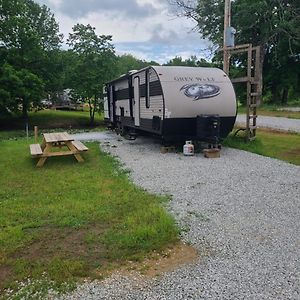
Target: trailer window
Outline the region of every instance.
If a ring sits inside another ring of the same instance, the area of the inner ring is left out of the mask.
[[[149,69],[147,69],[146,71],[145,78],[146,76],[145,81],[145,102],[146,108],[149,108],[150,106],[150,87],[149,89],[150,85],[150,76]]]

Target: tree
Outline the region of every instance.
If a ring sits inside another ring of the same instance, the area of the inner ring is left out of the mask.
[[[45,5],[41,6],[31,0],[0,0],[0,44],[6,51],[6,55],[5,60],[1,67],[6,63],[12,66],[18,76],[16,77],[10,77],[11,79],[19,77],[26,86],[27,89],[33,88],[32,93],[28,90],[24,93],[24,89],[19,89],[20,95],[14,95],[16,100],[21,102],[23,116],[27,118],[28,111],[32,105],[37,105],[38,102],[36,98],[42,98],[44,91],[38,87],[44,86],[43,81],[46,81],[46,75],[49,75],[49,69],[45,67],[49,52],[58,48],[61,41],[62,37],[58,32],[59,28],[54,16]],[[33,82],[31,87],[28,81],[30,77]],[[1,72],[5,74],[5,69]],[[38,91],[39,95],[36,94]]]
[[[90,124],[94,125],[94,118],[96,110],[99,109],[100,100],[102,96],[102,91],[104,83],[112,78],[115,74],[116,57],[115,57],[113,44],[111,44],[112,36],[108,35],[102,35],[98,36],[95,32],[95,28],[90,25],[77,24],[73,28],[73,33],[69,34],[68,43],[72,50],[77,56],[77,64],[74,69],[74,72],[71,78],[72,80],[71,87],[77,97],[88,101],[90,113]]]
[[[265,83],[266,87],[273,86],[273,93],[278,93],[278,87],[275,74],[272,75],[273,67],[278,68],[284,73],[282,77],[289,75],[288,69],[291,62],[299,66],[300,21],[300,2],[297,0],[259,0],[255,1],[243,0],[236,0],[232,2],[232,24],[237,29],[236,40],[237,44],[251,43],[260,46],[262,50],[260,60],[264,70]],[[224,1],[212,0],[171,0],[171,3],[175,5],[179,8],[179,15],[194,19],[197,23],[198,30],[204,38],[208,38],[216,45],[222,46],[224,17]],[[275,82],[269,82],[270,80]]]
[[[36,106],[37,106],[40,100],[40,96],[44,88],[43,83],[40,78],[26,69],[17,70],[12,66],[6,63],[3,67],[0,77],[0,84],[1,88],[0,91],[1,98],[3,102],[0,102],[0,106],[4,108],[9,106],[12,111],[17,111],[19,104],[23,104],[22,105],[24,115],[30,108],[25,105],[29,105],[28,102],[24,102],[23,99],[31,99],[31,103]]]
[[[16,73],[16,72],[12,66],[6,63],[0,68],[0,113],[3,113],[2,114],[17,110],[17,102],[15,101],[16,97],[17,97],[16,92],[21,84],[20,80]]]
[[[215,65],[212,63],[208,62],[204,59],[202,58],[198,59],[196,56],[192,55],[190,58],[183,60],[182,57],[178,56],[170,60],[165,64],[163,65],[170,66],[182,66],[199,67],[212,67]]]
[[[144,60],[137,59],[137,58],[130,54],[123,54],[125,55],[118,56],[117,59],[117,63],[118,75],[125,74],[129,72],[131,70],[138,70],[144,68],[148,66],[155,65],[159,65],[157,62],[153,61],[148,62]]]
[[[183,60],[181,56],[176,56],[176,57],[168,61],[165,65],[168,66],[186,66],[186,62],[184,61]]]

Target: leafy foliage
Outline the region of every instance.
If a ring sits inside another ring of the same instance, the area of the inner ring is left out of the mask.
[[[165,64],[163,65],[170,66],[181,66],[200,67],[210,67],[214,66],[214,64],[209,62],[202,58],[199,59],[195,56],[191,56],[190,58],[183,60],[182,57],[178,56],[176,56],[176,57],[172,59]]]
[[[275,102],[287,102],[289,92],[292,97],[300,96],[299,86],[300,80],[300,2],[296,0],[259,0],[255,1],[243,0],[236,0],[231,2],[232,10],[231,14],[232,24],[237,30],[236,39],[236,44],[240,44],[251,43],[255,45],[261,46],[262,52],[260,59],[263,67],[264,83],[264,95],[271,94],[270,101]],[[224,9],[224,1],[212,0],[170,0],[178,9],[178,15],[194,19],[197,23],[200,34],[205,38],[207,38],[217,45],[222,46],[223,39]],[[242,58],[237,58],[232,65],[236,65],[244,59]],[[217,54],[215,60],[220,60]]]
[[[129,72],[131,70],[138,70],[144,68],[148,66],[155,65],[160,65],[156,62],[154,61],[146,62],[148,61],[138,59],[133,56],[134,55],[128,54],[123,54],[125,55],[118,56],[117,59],[117,71],[118,75],[125,74]]]
[[[99,37],[95,32],[95,28],[90,25],[77,24],[73,28],[73,32],[69,36],[68,43],[76,57],[76,64],[71,75],[71,87],[73,90],[74,96],[78,99],[87,100],[90,108],[90,120],[92,125],[94,122],[94,116],[97,109],[99,109],[100,100],[102,95],[103,84],[114,76],[115,64],[116,60],[112,43],[112,36],[100,35]]]
[[[16,104],[21,104],[24,117],[27,117],[27,113],[31,106],[38,106],[38,99],[42,99],[44,83],[48,81],[46,76],[49,76],[51,69],[49,68],[50,62],[48,54],[52,51],[58,49],[62,37],[58,32],[59,28],[54,16],[46,6],[41,6],[31,0],[1,0],[0,5],[0,42],[1,46],[0,67],[0,71],[2,78],[5,82],[5,86],[2,90],[1,94],[4,99],[0,102],[3,110],[13,111],[20,106]]]

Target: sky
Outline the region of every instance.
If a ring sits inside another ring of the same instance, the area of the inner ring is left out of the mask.
[[[44,4],[48,6],[54,14],[60,26],[60,31],[67,38],[72,29],[75,24],[80,23],[85,25],[90,24],[96,28],[97,35],[112,35],[115,48],[118,55],[127,54],[131,54],[137,58],[149,61],[153,60],[159,63],[165,63],[176,56],[180,56],[184,59],[188,58],[192,55],[199,57],[208,59],[208,51],[205,51],[210,45],[208,41],[202,39],[199,33],[194,29],[196,24],[192,21],[185,18],[179,18],[174,15],[174,8],[169,5],[168,0],[58,0],[35,0],[40,4]]]

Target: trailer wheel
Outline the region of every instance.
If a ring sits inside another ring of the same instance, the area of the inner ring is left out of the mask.
[[[119,122],[118,121],[116,128],[117,129],[115,129],[117,134],[123,136],[124,134],[124,126]]]
[[[121,136],[125,136],[126,135],[128,131],[125,126],[121,125],[120,128],[120,134]]]

